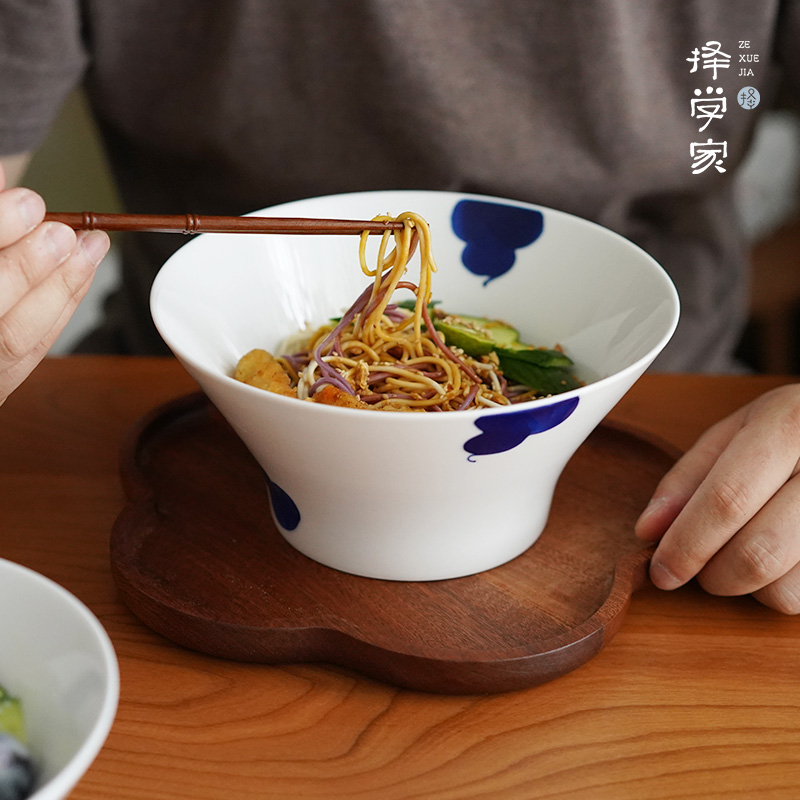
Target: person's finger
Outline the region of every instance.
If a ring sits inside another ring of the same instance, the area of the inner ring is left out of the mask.
[[[0,318],[4,315],[28,292],[42,280],[52,273],[54,269],[74,252],[78,241],[74,231],[66,225],[48,222],[37,226],[33,231],[12,245],[0,250]]]
[[[0,248],[4,248],[18,241],[42,222],[45,212],[45,204],[42,198],[30,189],[20,187],[0,192]]]
[[[784,614],[793,615],[800,614],[800,563],[779,579],[753,593],[754,597],[764,605]]]
[[[42,342],[61,316],[65,308],[73,304],[87,281],[93,277],[97,265],[108,250],[109,238],[104,232],[97,231],[83,234],[77,240],[77,245],[67,259],[29,291],[6,313],[0,318],[0,369],[7,369],[22,360]]]
[[[635,535],[646,541],[656,541],[661,538],[705,479],[725,449],[741,427],[741,414],[735,414],[710,427],[660,480],[647,506],[642,512],[635,525]]]
[[[716,553],[762,508],[793,474],[796,468],[800,428],[790,431],[791,419],[778,418],[781,410],[778,402],[778,409],[761,405],[756,419],[748,412],[740,429],[736,432],[662,538],[651,562],[651,578],[656,585],[664,589],[676,588],[695,576]]]
[[[755,592],[782,578],[800,562],[800,536],[798,532],[798,509],[800,505],[800,476],[794,476],[780,488],[754,517],[730,540],[715,554],[698,575],[698,581],[705,590],[714,595],[741,595]]]
[[[20,360],[4,371],[0,371],[0,406],[8,395],[22,383],[41,361],[55,342],[69,321],[77,306],[86,294],[91,285],[93,275],[89,274],[84,283],[64,308],[58,318],[42,340]]]

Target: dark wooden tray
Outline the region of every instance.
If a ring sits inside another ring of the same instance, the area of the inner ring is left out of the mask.
[[[413,689],[447,693],[498,692],[534,686],[574,670],[598,653],[618,630],[633,592],[643,583],[652,549],[639,543],[632,534],[634,520],[676,454],[632,432],[601,425],[572,458],[559,483],[548,525],[537,543],[514,561],[475,576],[432,582],[394,582],[352,576],[318,564],[287,545],[271,521],[264,473],[213,406],[199,393],[155,409],[135,426],[122,450],[122,480],[128,501],[115,523],[110,543],[113,575],[126,605],[148,626],[179,645],[214,656],[259,663],[322,662],[343,666],[386,682]]]

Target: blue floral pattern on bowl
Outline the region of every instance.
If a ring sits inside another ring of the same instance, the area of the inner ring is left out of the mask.
[[[573,413],[579,402],[577,396],[553,403],[538,405],[534,402],[524,408],[509,413],[478,417],[473,424],[483,432],[464,443],[464,449],[470,454],[467,460],[474,461],[476,456],[494,454],[510,450],[522,443],[528,436],[550,430],[563,422]]]
[[[462,251],[462,263],[473,274],[485,277],[484,285],[509,271],[516,260],[516,250],[531,244],[541,236],[544,225],[544,215],[537,210],[493,202],[474,200],[460,200],[452,211],[451,223],[454,233],[467,244]]]
[[[300,512],[296,504],[285,490],[271,480],[266,476],[272,508],[275,518],[279,524],[284,530],[291,531],[296,529],[300,522],[301,517]]]

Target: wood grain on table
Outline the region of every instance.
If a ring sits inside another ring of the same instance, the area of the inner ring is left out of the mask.
[[[204,656],[177,647],[144,627],[119,600],[109,569],[109,532],[124,500],[117,473],[120,443],[135,420],[158,404],[196,388],[174,360],[72,357],[46,360],[0,410],[0,554],[42,572],[78,595],[98,616],[110,633],[121,663],[121,698],[117,718],[104,748],[74,792],[75,798],[128,800],[199,798],[381,798],[388,800],[466,798],[796,798],[800,792],[800,623],[764,608],[749,598],[714,598],[693,584],[670,594],[647,587],[636,594],[621,630],[607,648],[579,670],[539,687],[499,695],[454,697],[400,690],[337,668],[315,665],[264,667]],[[647,375],[621,401],[611,417],[639,426],[684,449],[710,423],[787,378]]]

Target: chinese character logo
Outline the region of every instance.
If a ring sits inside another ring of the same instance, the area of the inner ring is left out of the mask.
[[[692,51],[692,55],[686,60],[692,63],[692,68],[689,73],[696,72],[701,59],[703,69],[711,69],[713,72],[712,80],[717,80],[718,77],[717,70],[723,68],[729,68],[731,56],[721,51],[721,43],[717,41],[709,41],[702,48],[702,53],[697,47]]]
[[[690,144],[690,155],[693,160],[692,168],[692,174],[700,174],[713,165],[718,172],[723,173],[726,171],[722,166],[723,161],[727,156],[727,142],[713,142],[710,137],[705,143],[697,142]]]
[[[722,87],[714,88],[710,86],[706,88],[704,97],[700,89],[695,89],[693,93],[697,96],[691,99],[691,116],[695,118],[699,121],[705,120],[705,123],[698,129],[701,133],[709,125],[712,119],[722,119],[726,110],[726,99],[720,96],[723,92]]]
[[[747,86],[740,90],[737,96],[738,103],[743,108],[747,110],[751,110],[759,104],[760,100],[760,94],[756,88],[751,86]]]
[[[723,88],[707,85],[704,92],[699,88],[694,89],[694,97],[690,99],[691,117],[700,123],[699,132],[705,131],[713,120],[722,120],[727,110],[727,101],[723,94]],[[704,70],[710,70],[712,74],[705,73],[710,81],[718,81],[718,70],[730,68],[731,56],[723,51],[721,43],[717,41],[709,41],[700,48],[695,47],[691,52],[690,58],[685,59],[692,65],[689,73],[697,73],[700,67]],[[692,169],[693,174],[702,173],[712,166],[721,174],[726,171],[722,164],[727,155],[727,141],[717,142],[710,138],[705,142],[693,142],[690,146],[690,155],[693,160]]]

